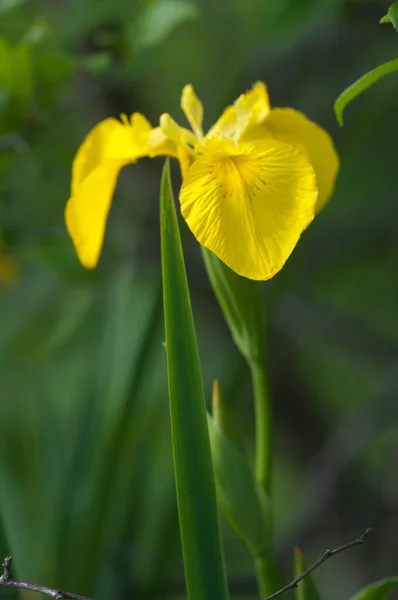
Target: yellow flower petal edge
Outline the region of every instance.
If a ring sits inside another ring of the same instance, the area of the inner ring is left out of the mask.
[[[315,170],[319,192],[316,213],[324,207],[334,190],[337,173],[339,169],[339,158],[330,135],[321,127],[310,120],[301,112],[288,108],[276,108],[271,110],[266,118],[260,125],[249,128],[242,137],[242,140],[250,141],[255,139],[262,140],[268,137],[291,145],[301,150],[306,156]]]
[[[313,219],[317,195],[315,174],[310,164],[301,152],[289,145],[273,140],[234,144],[230,140],[212,139],[205,143],[202,154],[192,165],[183,183],[180,196],[182,214],[198,241],[215,254],[232,269],[239,274],[255,280],[269,279],[280,270],[296,245],[302,232]]]

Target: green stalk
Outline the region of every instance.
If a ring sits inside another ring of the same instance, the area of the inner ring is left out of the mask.
[[[263,488],[269,497],[271,494],[271,480],[272,458],[272,406],[269,393],[268,378],[265,359],[258,361],[250,361],[249,365],[251,370],[254,393],[255,415],[256,439],[255,465],[256,480]]]
[[[249,361],[252,376],[254,395],[256,437],[255,464],[255,474],[257,482],[264,490],[272,503],[272,488],[271,484],[272,472],[272,452],[273,446],[272,425],[272,403],[270,398],[265,353],[261,360]],[[254,558],[257,581],[261,599],[265,598],[278,590],[278,579],[273,546],[271,538],[269,550]],[[272,520],[272,504],[271,506],[271,522]],[[270,534],[272,537],[272,521]]]

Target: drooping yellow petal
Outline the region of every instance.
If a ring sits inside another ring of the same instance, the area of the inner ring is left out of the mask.
[[[140,113],[135,113],[129,121],[126,116],[122,116],[123,123],[111,118],[98,124],[88,135],[79,149],[72,167],[72,192],[65,211],[66,224],[73,241],[80,260],[85,267],[92,268],[97,264],[103,241],[107,217],[110,207],[119,172],[122,167],[142,157],[162,155],[177,156],[177,149],[175,143],[167,138],[159,127],[152,129],[149,122]]]
[[[86,268],[94,268],[98,261],[104,238],[106,222],[119,172],[125,163],[121,161],[107,161],[95,169],[90,174],[75,191],[68,201],[65,212],[65,218],[68,231],[72,239],[80,261]]]
[[[230,140],[210,139],[203,145],[203,153],[193,164],[183,182],[180,197],[182,213],[191,230],[200,243],[209,249],[237,273],[251,279],[262,280],[269,279],[280,270],[295,246],[302,232],[313,219],[317,195],[317,189],[314,171],[304,155],[292,146],[272,140],[235,144]]]
[[[183,89],[180,104],[183,111],[194,132],[198,138],[203,138],[203,132],[202,128],[203,120],[203,105],[196,95],[191,84],[187,84]]]
[[[271,111],[263,124],[249,129],[245,134],[242,139],[247,141],[255,139],[259,140],[269,137],[294,146],[304,152],[315,170],[319,192],[316,212],[321,211],[333,192],[337,173],[339,168],[339,159],[330,135],[322,128],[310,120],[302,113],[289,108],[276,108]]]
[[[77,190],[79,186],[91,172],[93,172],[99,165],[108,160],[120,160],[124,161],[135,160],[137,153],[137,144],[134,143],[131,126],[127,124],[123,124],[119,121],[113,118],[109,118],[96,125],[89,133],[79,148],[73,163],[72,172],[72,194]]]

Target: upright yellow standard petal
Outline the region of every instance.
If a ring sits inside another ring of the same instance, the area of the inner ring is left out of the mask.
[[[209,249],[238,274],[256,280],[267,280],[280,270],[295,246],[302,232],[312,220],[317,199],[317,189],[314,171],[305,156],[292,146],[273,140],[259,142],[235,144],[229,140],[211,139],[205,143],[202,154],[193,164],[183,182],[180,197],[182,213],[191,230],[200,243]]]
[[[257,82],[252,88],[252,89],[244,94],[235,102],[235,106],[237,109],[244,110],[247,116],[249,126],[261,124],[270,112],[270,106],[269,97],[266,85],[262,82]]]
[[[221,137],[229,139],[234,139],[236,131],[237,125],[237,114],[236,109],[232,106],[228,106],[224,111],[221,116],[212,127],[211,127],[206,136],[206,139],[210,139],[214,137]]]
[[[265,84],[261,82],[257,82],[251,90],[242,95],[235,101],[234,105],[226,108],[219,119],[210,129],[206,136],[206,140],[215,137],[223,137],[229,139],[239,139],[248,128],[262,123],[270,111],[270,105],[268,93]]]
[[[191,84],[187,84],[183,89],[181,99],[181,107],[196,136],[202,139],[203,135],[202,125],[203,123],[203,105],[196,95]]]
[[[295,146],[304,152],[315,170],[319,192],[316,212],[320,211],[333,193],[336,177],[339,167],[339,159],[331,137],[325,130],[310,120],[303,114],[293,109],[285,108],[277,108],[271,110],[264,123],[256,127],[249,128],[242,139],[247,141],[255,139],[263,139],[267,137]]]

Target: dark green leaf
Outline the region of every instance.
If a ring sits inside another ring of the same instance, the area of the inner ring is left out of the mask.
[[[163,294],[171,424],[179,518],[188,598],[198,600],[225,600],[228,596],[221,543],[212,463],[202,380],[197,344],[180,235],[170,180],[169,162],[164,167],[161,188],[160,209]]]

